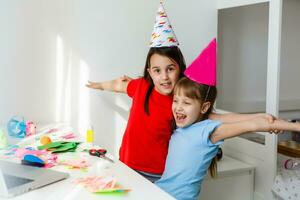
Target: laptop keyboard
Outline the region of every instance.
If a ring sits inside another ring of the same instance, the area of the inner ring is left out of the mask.
[[[32,182],[33,180],[21,177],[5,174],[4,175],[4,181],[5,179],[7,189],[10,189],[18,186],[23,185],[27,183]]]

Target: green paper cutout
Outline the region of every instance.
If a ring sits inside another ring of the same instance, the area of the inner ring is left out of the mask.
[[[50,151],[52,151],[52,153],[56,153],[71,152],[75,152],[76,149],[78,144],[80,143],[76,142],[70,142],[60,141],[56,141],[58,142],[53,142],[42,146],[38,146],[38,149],[41,150],[46,149]]]

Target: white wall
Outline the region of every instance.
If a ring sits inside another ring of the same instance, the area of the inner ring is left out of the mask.
[[[166,5],[166,9],[179,41],[182,52],[183,51],[187,64],[191,63],[195,58],[201,51],[213,38],[217,36],[217,19],[216,0],[206,1],[189,0],[189,1],[172,0],[172,1],[165,0]]]
[[[0,24],[2,25],[0,35],[0,90],[1,94],[0,105],[0,124],[4,125],[12,115],[19,115],[39,123],[62,122],[68,122],[83,135],[89,123],[94,126],[96,137],[96,143],[107,148],[116,154],[123,134],[130,105],[130,100],[126,95],[88,90],[84,85],[88,79],[96,81],[113,79],[124,74],[136,77],[142,74],[151,34],[159,1],[119,0],[106,1],[92,0],[88,1],[80,0],[26,0],[22,1],[12,0],[8,1],[0,1]],[[212,38],[216,36],[216,27],[217,21],[215,1],[202,2],[194,0],[188,2],[174,0],[165,2],[165,7],[177,36],[188,64]]]
[[[53,84],[55,84],[55,78],[52,67],[55,66],[55,54],[51,51],[55,50],[55,41],[51,34],[44,25],[45,11],[42,6],[42,1],[1,1],[0,6],[0,23],[1,25],[0,40],[1,45],[0,50],[0,78],[1,82],[0,87],[1,94],[0,107],[0,124],[6,123],[9,118],[16,114],[20,114],[29,119],[43,121],[49,121],[53,119],[54,101],[51,101],[55,94]]]

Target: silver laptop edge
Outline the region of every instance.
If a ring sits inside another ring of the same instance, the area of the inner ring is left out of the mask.
[[[16,163],[0,160],[0,196],[5,197],[11,197],[42,187],[59,181],[67,178],[69,175],[68,173],[60,172],[48,169],[29,166],[26,166]]]

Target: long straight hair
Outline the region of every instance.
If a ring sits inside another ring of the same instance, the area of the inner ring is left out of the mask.
[[[217,90],[216,87],[203,84],[199,84],[185,77],[179,80],[176,85],[174,89],[174,94],[181,94],[189,98],[199,101],[200,105],[206,102],[210,102],[211,105],[207,112],[204,114],[202,120],[207,119],[208,119],[209,114],[213,111],[213,106],[215,102],[217,94]],[[217,157],[214,157],[211,163],[209,168],[209,172],[212,177],[216,177],[217,173]]]
[[[179,48],[180,47],[175,46],[173,47],[151,47],[149,50],[146,60],[144,71],[144,76],[143,74],[144,79],[148,82],[149,86],[149,87],[146,93],[144,104],[144,110],[147,115],[150,115],[149,106],[149,99],[152,91],[154,87],[154,84],[152,79],[148,71],[151,65],[150,64],[150,60],[153,55],[156,54],[167,57],[173,61],[175,61],[179,66],[180,73],[179,74],[179,78],[183,77],[184,76],[183,72],[184,72],[186,68],[186,64],[183,56]]]

